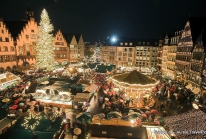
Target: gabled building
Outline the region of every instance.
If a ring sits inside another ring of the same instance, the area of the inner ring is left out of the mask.
[[[55,62],[55,64],[60,65],[58,64],[62,65],[66,65],[65,64],[69,63],[70,60],[68,59],[70,58],[69,51],[70,51],[67,43],[66,40],[63,35],[61,31],[59,29],[54,36],[53,44],[54,46]]]
[[[206,32],[203,28],[202,32],[199,37],[195,43],[195,44],[194,48],[192,52],[191,67],[189,79],[190,82],[196,86],[200,87],[201,83],[206,79],[203,79],[204,73],[203,74],[204,69],[205,61],[204,62],[206,50]]]
[[[181,77],[180,77],[184,82],[188,82],[190,77],[191,71],[190,73],[191,67],[192,53],[196,44],[197,41],[204,28],[206,28],[206,17],[190,17],[187,21],[178,44],[176,57],[175,66],[176,66],[178,71],[181,73]]]
[[[78,54],[78,60],[80,61],[84,59],[84,48],[85,50],[84,46],[85,48],[84,44],[85,46],[84,41],[82,35],[83,34],[74,34],[75,38],[77,42]]]
[[[34,20],[32,12],[30,10],[28,8],[26,14],[30,14],[26,16],[30,20],[14,21],[5,21],[5,24],[8,29],[9,33],[10,32],[13,39],[16,50],[17,61],[17,65],[35,64],[35,53],[34,49],[36,38],[37,40],[38,29],[37,22]]]
[[[13,38],[8,29],[8,28],[4,22],[3,19],[0,19],[0,73],[4,72],[6,70],[10,71],[11,70],[16,68],[16,54],[15,49],[14,42]]]
[[[175,32],[170,32],[169,34],[165,36],[163,48],[163,52],[162,65],[162,69],[163,75],[167,78],[172,79],[176,79],[174,78],[178,77],[176,71],[175,63],[176,57],[177,46],[182,33],[182,31],[173,31]]]
[[[69,58],[69,62],[76,62],[80,61],[84,59],[84,43],[83,38],[81,34],[63,34],[63,35],[65,38],[67,42],[68,46],[70,50]]]

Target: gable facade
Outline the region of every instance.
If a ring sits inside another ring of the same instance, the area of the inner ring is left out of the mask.
[[[192,51],[194,47],[193,44],[192,37],[191,33],[190,22],[188,21],[185,26],[182,33],[181,37],[178,43],[176,56],[175,65],[179,73],[180,71],[181,75],[181,79],[185,81],[188,79],[189,75],[190,66],[190,62],[192,58]]]
[[[56,63],[57,61],[60,65],[64,65],[68,63],[69,61],[69,47],[67,47],[67,43],[61,31],[59,29],[54,36],[53,44],[54,46],[54,51],[55,57]]]
[[[13,69],[11,68],[16,68],[16,56],[14,43],[13,39],[6,26],[4,23],[3,19],[0,19],[0,73],[6,70],[10,71]]]
[[[34,48],[36,44],[35,42],[36,42],[38,31],[38,26],[34,19],[35,18],[30,18],[30,19],[26,25],[25,25],[16,39],[17,47],[16,47],[17,49],[18,65],[22,65],[26,63],[27,64],[34,64],[36,63],[35,58],[35,52]]]
[[[77,42],[78,52],[77,56],[78,54],[78,60],[83,60],[84,58],[84,51],[85,47],[84,44],[85,46],[82,35],[80,35],[79,41],[78,38],[76,38]]]

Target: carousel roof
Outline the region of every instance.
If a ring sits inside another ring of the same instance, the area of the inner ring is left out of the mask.
[[[143,85],[150,84],[154,84],[156,81],[135,70],[133,71],[132,71],[129,73],[127,73],[119,75],[113,76],[113,80],[114,79],[120,82],[125,82],[131,84],[139,84]]]

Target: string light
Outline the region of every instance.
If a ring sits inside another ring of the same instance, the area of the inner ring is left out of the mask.
[[[54,65],[55,61],[54,56],[55,58],[54,50],[54,46],[52,45],[53,41],[53,37],[52,33],[53,29],[53,25],[51,23],[50,25],[50,20],[47,11],[44,9],[41,14],[41,18],[40,25],[38,27],[38,37],[36,41],[36,46],[34,48],[36,52],[36,65],[37,69],[46,69],[50,71],[53,71],[54,69]]]
[[[25,117],[24,119],[24,123],[21,125],[26,128],[24,129],[29,129],[34,130],[37,125],[38,125],[41,118],[38,114],[32,115],[32,113],[30,112],[28,117]]]

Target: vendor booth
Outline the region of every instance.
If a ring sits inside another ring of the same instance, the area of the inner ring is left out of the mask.
[[[145,127],[136,127],[122,126],[106,125],[90,124],[89,137],[91,139],[107,138],[129,139],[148,139],[147,132]]]
[[[98,86],[94,84],[90,84],[92,85],[87,86],[83,92],[94,93],[95,93],[98,88]]]
[[[9,72],[7,72],[3,74],[0,74],[0,90],[3,90],[8,88],[9,86],[17,84],[21,79],[21,78]]]
[[[88,107],[85,105],[89,104],[90,98],[91,100],[92,94],[90,93],[77,93],[74,97],[72,101],[72,108],[75,109],[81,109],[82,107],[83,106]]]

